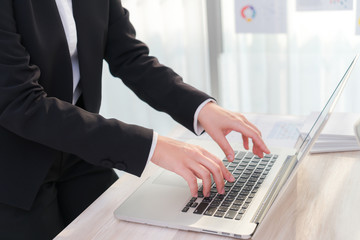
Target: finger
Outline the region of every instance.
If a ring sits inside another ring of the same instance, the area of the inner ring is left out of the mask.
[[[255,145],[253,145],[253,153],[258,156],[258,157],[263,158],[264,155],[262,151]]]
[[[226,138],[222,133],[221,131],[218,132],[213,134],[213,136],[212,136],[214,140],[220,147],[225,154],[226,157],[231,163],[234,159],[234,152],[232,148]]]
[[[231,174],[225,167],[220,159],[208,152],[204,152],[204,154],[207,158],[202,161],[201,164],[202,164],[211,172],[214,182],[215,182],[218,193],[223,194],[225,193],[224,184],[224,178],[228,180],[232,180],[233,178]]]
[[[249,149],[249,141],[248,137],[247,137],[244,135],[242,135],[243,143],[244,148],[247,150]]]
[[[252,140],[254,145],[257,145],[260,151],[267,153],[271,153],[270,152],[266,146],[266,145],[260,135],[253,129],[250,126],[242,124],[237,124],[234,126],[234,130],[239,132],[246,136],[246,137],[250,137]]]
[[[262,136],[261,131],[252,123],[243,115],[241,113],[240,116],[244,122],[248,125],[260,135],[258,136]]]
[[[228,181],[232,182],[236,180],[235,179],[232,175],[224,165],[222,161],[214,155],[212,153],[205,151],[204,154],[205,155],[213,161],[220,169],[222,175],[220,183],[217,183],[216,179],[214,176],[214,180],[218,188],[218,186],[224,187],[224,178]],[[219,185],[220,184],[222,185]],[[219,192],[219,189],[218,190]]]
[[[248,130],[247,133],[241,131],[241,130],[238,132],[242,133],[243,137],[243,141],[245,149],[249,150],[248,137],[252,138],[254,145],[255,146],[259,145],[259,149],[261,152],[270,153],[269,149],[267,147],[263,141],[261,131],[253,124],[243,115],[241,114],[237,114],[241,119],[243,123],[240,126],[242,129]],[[247,135],[250,131],[251,135]],[[246,138],[247,136],[247,139],[244,138],[244,134]],[[238,122],[237,125],[239,127]]]
[[[210,195],[211,183],[211,175],[208,169],[206,169],[203,165],[199,164],[197,164],[192,166],[192,170],[195,174],[196,176],[202,180],[203,189],[203,193],[205,197],[208,197]]]
[[[194,197],[198,197],[198,188],[197,179],[193,172],[187,169],[185,169],[183,170],[178,172],[178,174],[184,178],[188,185],[190,189],[191,195]]]

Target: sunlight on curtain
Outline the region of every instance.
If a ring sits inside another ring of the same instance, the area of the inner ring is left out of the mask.
[[[290,114],[307,114],[311,111],[318,111],[322,107],[353,58],[360,49],[360,37],[355,35],[355,11],[330,11],[300,12],[296,11],[296,0],[287,1],[288,5],[288,30],[287,34],[235,34],[235,20],[234,1],[221,0],[222,11],[223,43],[224,50],[219,59],[221,86],[221,101],[223,106],[237,111],[246,112]],[[360,112],[360,70],[360,64],[358,64],[335,111]]]
[[[130,19],[137,32],[137,38],[146,43],[150,49],[150,55],[157,57],[160,62],[170,67],[181,76],[183,77],[184,81],[206,92],[210,91],[207,60],[206,19],[204,8],[204,1],[182,0],[122,0],[123,6],[129,10],[130,14]],[[175,126],[175,122],[166,114],[157,112],[141,101],[128,89],[122,84],[121,80],[113,78],[108,71],[107,63],[104,64],[103,85],[103,99],[101,113],[106,117],[112,117],[128,123],[132,123],[151,128],[162,134],[166,134]]]
[[[221,0],[221,6],[223,41],[223,51],[218,59],[220,86],[219,103],[226,108],[236,111],[261,113],[306,115],[313,111],[319,111],[344,73],[351,60],[360,49],[360,36],[355,36],[355,11],[326,11],[300,12],[296,11],[296,0],[287,0],[287,34],[235,34],[235,19],[234,0]],[[136,29],[138,38],[150,46],[150,54],[159,58],[160,62],[172,68],[183,77],[185,81],[210,94],[208,48],[205,0],[122,0],[123,4],[130,12],[130,18]],[[108,72],[106,63],[104,65],[103,100],[101,112],[105,117],[114,117],[120,120],[152,128],[162,134],[167,134],[175,125],[174,121],[166,115],[155,111],[141,101],[117,79],[113,78]],[[335,111],[360,112],[360,63],[358,63]]]

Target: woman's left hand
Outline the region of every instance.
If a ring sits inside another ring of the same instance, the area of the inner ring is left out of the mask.
[[[219,106],[213,102],[208,102],[199,113],[198,120],[201,125],[205,130],[221,148],[229,161],[234,161],[234,152],[232,148],[226,138],[226,135],[233,131],[238,132],[242,134],[243,144],[245,149],[249,150],[249,138],[251,138],[253,145],[253,153],[262,158],[264,153],[269,154],[270,152],[263,140],[260,132],[257,127],[248,121],[242,114],[229,111]]]

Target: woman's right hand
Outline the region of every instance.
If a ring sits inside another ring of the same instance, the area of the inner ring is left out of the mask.
[[[223,194],[225,193],[224,186],[224,179],[231,182],[235,180],[231,173],[228,171],[219,158],[198,146],[186,143],[162,136],[159,135],[154,153],[151,160],[154,164],[173,172],[183,177],[188,183],[192,196],[197,197],[198,193],[198,189],[197,178],[201,179],[203,184],[203,193],[205,197],[210,195],[211,183],[211,176],[212,176],[216,185],[218,193]]]

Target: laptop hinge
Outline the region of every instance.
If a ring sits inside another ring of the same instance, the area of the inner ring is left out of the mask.
[[[252,222],[256,223],[260,223],[263,219],[280,191],[282,187],[290,175],[295,166],[298,161],[297,162],[297,157],[298,156],[294,155],[292,156],[288,156],[284,162],[279,172],[271,185],[271,187],[266,194],[264,199],[260,205],[253,219],[252,218]]]

